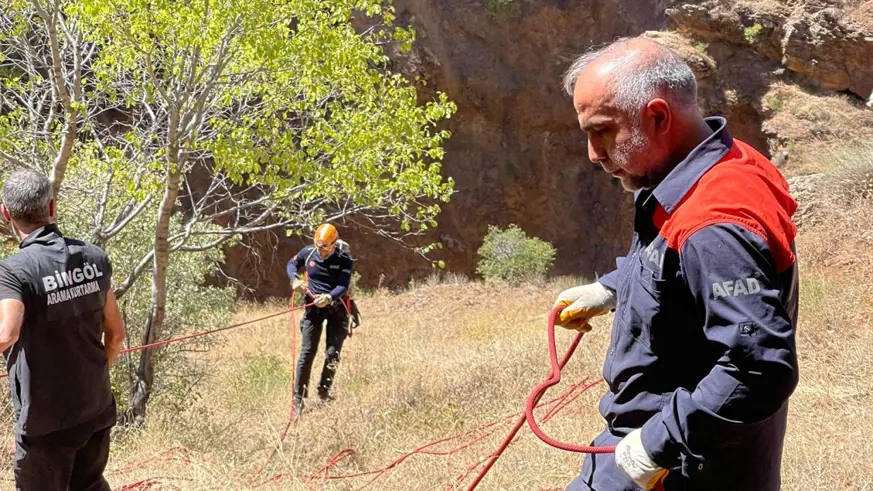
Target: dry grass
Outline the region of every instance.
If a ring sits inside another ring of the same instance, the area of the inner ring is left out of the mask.
[[[108,476],[114,487],[152,479],[136,489],[290,489],[349,490],[364,487],[370,478],[302,483],[299,478],[310,476],[341,449],[354,449],[355,455],[338,463],[331,473],[352,473],[381,467],[424,442],[478,427],[485,422],[518,412],[529,389],[544,377],[548,368],[544,329],[547,311],[557,291],[579,280],[564,277],[549,284],[514,288],[474,283],[456,277],[445,284],[433,279],[402,294],[378,292],[360,298],[366,325],[347,343],[337,382],[339,400],[328,407],[314,401],[282,446],[277,442],[287,417],[292,366],[289,318],[280,318],[224,334],[220,346],[201,360],[213,369],[184,411],[170,411],[158,401],[153,405],[149,427],[137,432],[116,432]],[[869,231],[873,218],[873,199],[845,198],[823,206],[818,221],[802,229],[798,242],[802,276],[798,346],[801,364],[801,382],[793,397],[783,466],[784,490],[873,490],[873,442],[866,424],[873,407],[873,238]],[[562,489],[575,476],[583,457],[547,448],[526,430],[501,459],[479,489],[496,490]],[[415,455],[366,486],[374,490],[445,490],[468,465],[486,457],[506,434],[509,423],[484,440],[451,456]],[[587,442],[603,427],[595,406],[604,388],[601,384],[582,396],[545,427],[553,435],[569,441]],[[579,348],[555,394],[583,377],[599,375],[610,324],[604,317]],[[236,320],[248,319],[282,309],[283,305],[241,306]],[[4,474],[11,477],[11,421],[6,421]],[[258,469],[274,449],[280,449],[272,465],[259,474]],[[571,335],[562,331],[558,342],[565,346]],[[460,445],[460,441],[433,449],[444,450]],[[320,374],[320,357],[312,378]]]
[[[870,117],[870,112],[851,100],[848,96],[835,94],[814,94],[806,92],[799,87],[779,82],[771,84],[768,91],[762,98],[762,105],[770,115],[763,125],[763,131],[773,135],[778,135],[779,147],[788,149],[790,173],[797,174],[821,171],[823,167],[829,170],[832,162],[829,157],[834,153],[834,149],[850,146],[852,142],[869,142],[873,136],[873,121]]]
[[[517,288],[472,283],[451,285],[422,286],[401,295],[379,293],[360,299],[366,325],[347,343],[337,382],[339,400],[328,407],[312,401],[301,423],[293,429],[273,464],[260,475],[257,470],[277,444],[287,416],[290,375],[292,369],[290,328],[287,317],[226,334],[223,343],[205,360],[214,367],[213,375],[199,386],[199,395],[182,413],[171,413],[155,404],[147,430],[117,434],[108,475],[114,487],[153,478],[163,485],[153,489],[252,489],[276,473],[284,478],[256,489],[354,489],[367,483],[367,478],[316,484],[308,488],[293,479],[310,475],[340,449],[351,448],[357,453],[336,466],[334,472],[356,472],[379,467],[424,442],[477,427],[484,422],[518,412],[528,390],[549,370],[543,326],[557,287],[545,285]],[[527,432],[503,457],[482,489],[537,489],[558,487],[573,478],[582,458],[547,449]],[[442,490],[470,465],[494,450],[509,428],[511,421],[490,437],[454,456],[415,456],[374,482],[369,489]],[[597,386],[546,427],[558,437],[585,442],[601,429],[595,406],[603,386]],[[557,393],[585,376],[599,375],[607,324],[605,320],[578,353]],[[236,317],[241,321],[283,308],[277,304],[259,307],[243,306]],[[446,451],[461,441],[433,449]],[[560,343],[567,343],[570,334],[561,333]],[[313,377],[320,374],[320,356]]]
[[[802,276],[801,305],[798,348],[801,360],[801,382],[793,398],[791,428],[785,453],[786,485],[787,489],[858,490],[873,489],[873,466],[868,462],[873,454],[873,442],[868,435],[868,419],[873,409],[873,275],[873,235],[869,232],[873,219],[873,198],[850,193],[842,195],[835,193],[822,205],[814,224],[802,230],[798,240]],[[837,183],[846,170],[839,164],[833,174]]]
[[[204,361],[215,368],[212,377],[204,381],[187,411],[172,414],[156,404],[147,430],[116,435],[108,476],[115,487],[154,478],[152,489],[356,489],[367,484],[369,477],[302,485],[295,477],[309,476],[337,452],[348,447],[357,453],[336,466],[333,472],[352,473],[379,467],[421,444],[518,411],[527,392],[547,371],[544,324],[551,297],[569,281],[563,278],[562,283],[514,289],[476,284],[422,286],[398,296],[382,292],[361,300],[367,323],[347,344],[337,383],[339,401],[327,407],[313,402],[281,448],[277,442],[287,415],[291,365],[289,319],[280,319],[226,334],[222,345]],[[866,460],[873,450],[864,422],[873,407],[873,367],[870,362],[873,334],[870,317],[871,291],[863,282],[823,266],[821,240],[810,232],[800,241],[803,270],[801,325],[798,333],[803,377],[793,400],[784,467],[786,490],[864,490],[873,486],[873,471]],[[526,431],[500,460],[480,489],[530,490],[563,488],[576,473],[582,457],[547,448]],[[368,490],[443,490],[469,465],[485,457],[508,431],[508,424],[483,441],[451,457],[416,455],[370,484]],[[555,437],[585,443],[602,428],[595,404],[603,389],[601,384],[582,397],[546,426]],[[610,321],[604,317],[579,349],[564,378],[568,383],[599,374]],[[281,309],[282,305],[242,306],[237,318],[243,320]],[[274,448],[280,448],[273,464],[259,475],[256,471]],[[282,474],[282,479],[257,487],[274,474]],[[571,336],[561,332],[560,341],[565,344]]]

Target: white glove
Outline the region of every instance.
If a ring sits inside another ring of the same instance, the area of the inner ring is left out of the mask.
[[[639,487],[645,490],[652,490],[666,477],[668,470],[660,467],[654,463],[643,445],[641,438],[641,429],[635,429],[618,443],[615,450],[615,460],[617,467],[627,474]]]
[[[593,317],[605,314],[615,307],[616,303],[615,293],[598,282],[588,284],[564,290],[558,297],[553,308],[559,306],[564,308],[561,312],[556,324],[568,329],[576,330],[582,332],[589,332],[591,328],[588,322]]]
[[[308,287],[308,283],[305,281],[301,279],[294,279],[292,282],[292,290],[296,292],[298,292],[305,291]]]
[[[318,296],[314,300],[314,306],[321,308],[325,307],[332,302],[332,298],[330,294],[323,294]]]

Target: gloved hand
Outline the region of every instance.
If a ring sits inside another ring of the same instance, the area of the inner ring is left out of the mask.
[[[332,298],[330,294],[323,294],[318,296],[314,300],[314,306],[321,308],[325,307],[332,302]]]
[[[654,463],[643,445],[641,438],[641,429],[635,429],[618,443],[615,450],[615,460],[617,467],[627,474],[639,487],[645,490],[654,489],[666,476],[669,471]]]
[[[305,291],[308,287],[308,286],[307,282],[301,279],[294,279],[292,282],[292,290],[296,292],[300,292]]]
[[[564,308],[556,320],[556,324],[568,329],[584,332],[591,331],[591,326],[587,323],[593,317],[605,314],[615,307],[616,303],[615,293],[598,282],[594,282],[565,290],[558,297],[553,308],[560,306]]]

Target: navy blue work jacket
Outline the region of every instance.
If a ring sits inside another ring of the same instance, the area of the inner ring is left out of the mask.
[[[612,445],[635,428],[642,428],[643,445],[657,464],[671,470],[665,483],[665,491],[777,491],[780,486],[780,469],[788,400],[798,381],[795,334],[798,305],[798,276],[793,242],[796,230],[791,218],[797,206],[788,191],[788,185],[774,165],[750,146],[731,137],[723,118],[706,118],[714,132],[653,189],[636,192],[634,237],[627,255],[617,260],[617,269],[599,280],[618,294],[614,324],[603,373],[609,389],[599,406],[608,428],[594,443]],[[631,480],[616,468],[611,454],[587,457],[575,489],[606,491],[637,490]]]

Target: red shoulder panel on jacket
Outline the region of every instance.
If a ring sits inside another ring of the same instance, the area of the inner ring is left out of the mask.
[[[744,142],[734,139],[734,145],[726,155],[700,178],[669,216],[659,205],[653,220],[670,247],[680,251],[686,239],[705,226],[721,223],[733,223],[761,236],[766,242],[779,272],[788,269],[796,259],[791,247],[798,229],[791,219],[798,206],[790,194],[788,184],[778,170],[768,159]]]

